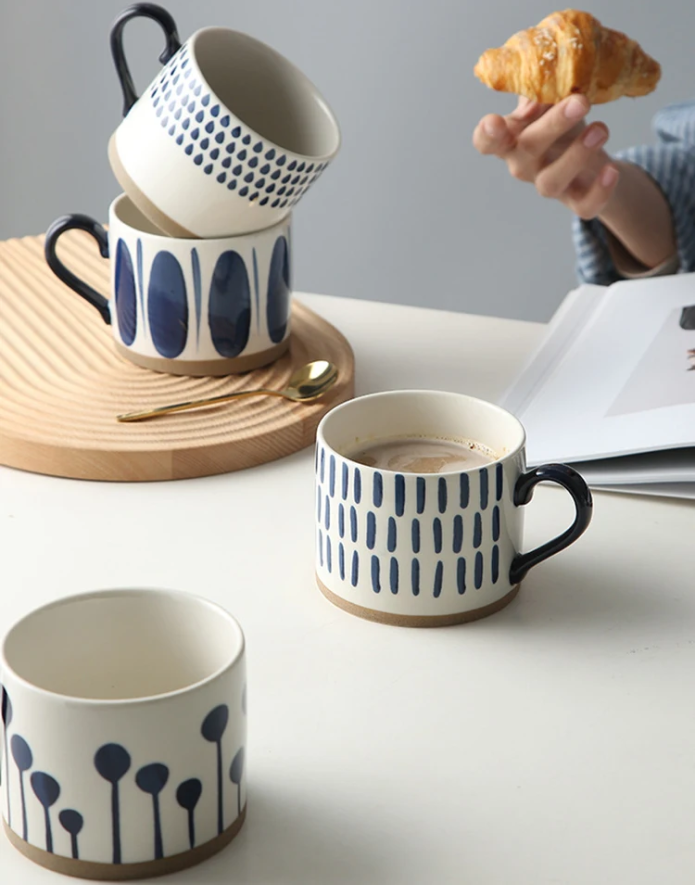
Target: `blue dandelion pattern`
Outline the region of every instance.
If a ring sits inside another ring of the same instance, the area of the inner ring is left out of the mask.
[[[501,508],[505,490],[504,470],[501,464],[453,477],[438,477],[428,490],[427,483],[421,476],[409,479],[403,475],[371,471],[366,474],[318,445],[315,457],[317,485],[317,518],[319,526],[317,555],[320,565],[340,578],[347,588],[367,587],[374,593],[427,595],[436,599],[473,592],[500,580],[502,531]],[[367,560],[362,575],[360,555]],[[329,533],[333,536],[334,551],[332,555]],[[360,512],[359,504],[367,504],[365,511]]]
[[[149,91],[150,104],[162,128],[201,170],[201,174],[208,176],[250,202],[276,209],[293,207],[327,167],[329,162],[314,163],[290,159],[286,154],[267,144],[231,118],[215,99],[189,63],[188,45],[184,44],[163,69]],[[244,178],[244,187],[237,188],[235,180],[229,181],[230,158],[233,154],[241,164],[235,174]],[[280,179],[283,185],[278,189]]]

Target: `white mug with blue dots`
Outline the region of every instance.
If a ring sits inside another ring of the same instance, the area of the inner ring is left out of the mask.
[[[405,390],[366,395],[335,407],[322,419],[317,432],[316,461],[316,572],[319,588],[331,602],[353,614],[382,623],[418,627],[444,626],[481,618],[499,610],[512,600],[529,569],[571,544],[586,530],[592,515],[592,496],[583,479],[569,466],[553,464],[525,470],[525,431],[515,416],[488,402],[452,392]],[[490,456],[489,463],[439,472],[408,472],[369,466],[355,456],[361,448],[382,440],[443,440],[481,444]],[[573,525],[555,539],[530,552],[520,552],[524,509],[539,482],[554,482],[568,490],[577,508]]]
[[[335,116],[317,89],[301,71],[269,46],[243,33],[214,26],[197,31],[182,46],[174,20],[167,11],[151,3],[138,3],[125,10],[115,21],[111,33],[111,48],[124,97],[124,118],[109,142],[109,159],[116,178],[139,209],[163,232],[176,237],[222,237],[261,229],[277,223],[293,208],[338,153],[341,134]],[[153,18],[166,33],[166,47],[159,60],[165,65],[141,97],[137,96],[123,50],[123,28],[130,19],[140,16]]]
[[[95,308],[112,329],[117,351],[130,361],[145,368],[176,375],[219,376],[250,371],[275,361],[289,348],[291,324],[291,215],[268,229],[234,237],[203,239],[173,238],[161,234],[124,194],[120,196],[110,206],[108,231],[97,221],[81,213],[59,217],[47,231],[44,247],[47,262],[57,277]],[[111,292],[109,298],[76,276],[57,254],[58,240],[71,229],[85,230],[96,242],[102,257],[110,259]]]

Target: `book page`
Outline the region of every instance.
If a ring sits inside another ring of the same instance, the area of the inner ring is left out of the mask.
[[[695,273],[641,280],[620,282],[603,291],[598,304],[572,341],[567,339],[563,355],[536,382],[531,398],[519,398],[514,412],[527,429],[527,459],[532,466],[549,461],[579,461],[695,445]],[[546,352],[552,347],[545,341]]]

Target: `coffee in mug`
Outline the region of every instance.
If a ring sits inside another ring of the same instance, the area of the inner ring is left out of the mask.
[[[356,462],[371,467],[413,473],[442,473],[451,470],[464,470],[485,465],[497,459],[497,455],[490,449],[477,441],[418,436],[379,439],[362,444],[346,455]]]

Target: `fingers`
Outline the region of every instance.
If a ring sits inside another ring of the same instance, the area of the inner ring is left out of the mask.
[[[490,114],[483,118],[474,131],[473,140],[474,145],[481,154],[488,155],[493,155],[503,158],[514,149],[516,142],[504,118],[498,115]]]
[[[523,96],[519,96],[517,106],[507,117],[508,120],[524,120],[533,116],[537,109],[541,107],[538,103]]]
[[[596,123],[585,129],[563,153],[556,159],[540,171],[535,178],[535,185],[540,195],[549,198],[560,198],[570,186],[574,182],[593,165],[595,156],[608,140],[609,134],[607,127],[601,123]],[[595,173],[589,177],[589,184],[593,184]]]
[[[517,106],[510,114],[505,117],[495,114],[488,115],[482,119],[476,128],[473,138],[474,145],[480,153],[505,158],[515,149],[517,137],[524,129],[544,115],[552,106],[541,104],[520,95]]]
[[[505,118],[510,129],[513,133],[517,135],[533,122],[534,122],[546,113],[552,106],[534,101],[520,95],[517,107]]]
[[[542,158],[558,140],[569,133],[586,115],[591,107],[585,96],[573,95],[551,108],[538,119],[526,127],[518,137],[518,143],[524,152],[535,158]]]
[[[564,201],[569,208],[583,220],[590,220],[597,217],[605,208],[613,194],[619,181],[620,175],[619,170],[613,165],[609,163],[603,168],[590,187],[584,190],[571,186],[568,190],[568,198]]]

